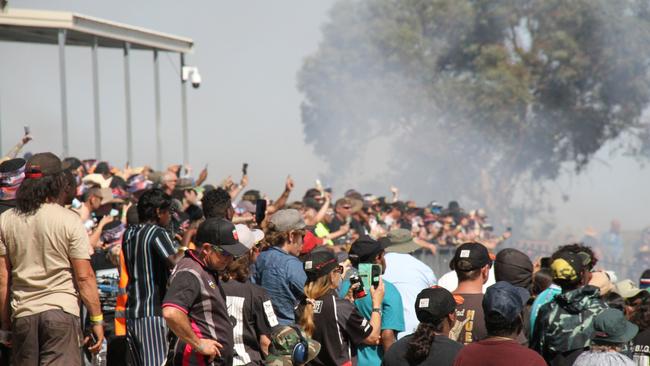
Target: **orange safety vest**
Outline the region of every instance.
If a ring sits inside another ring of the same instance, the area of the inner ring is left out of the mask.
[[[118,294],[116,300],[115,313],[114,317],[115,333],[116,336],[126,336],[126,306],[128,297],[127,293],[128,275],[124,258],[123,251],[120,249],[120,277],[118,287]]]

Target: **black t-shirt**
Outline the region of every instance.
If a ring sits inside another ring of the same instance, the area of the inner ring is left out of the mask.
[[[457,353],[462,349],[463,345],[450,339],[446,336],[436,335],[430,349],[429,355],[420,365],[452,366]],[[388,351],[384,354],[384,358],[382,362],[382,366],[396,366],[409,365],[405,357],[409,343],[413,336],[412,334],[402,338],[392,345]]]
[[[459,294],[463,299],[463,303],[457,306],[456,310],[457,322],[463,324],[457,341],[466,345],[473,342],[479,341],[487,337],[487,331],[485,325],[484,314],[482,304],[483,294]]]
[[[235,354],[234,359],[237,364],[251,365],[264,365],[259,340],[260,335],[270,335],[272,327],[278,325],[278,321],[273,310],[271,300],[264,289],[251,283],[242,283],[234,280],[221,283],[226,297],[228,313],[235,324],[233,330],[234,346]]]
[[[315,359],[311,361],[308,365],[325,366],[334,366],[343,365],[350,362],[352,357],[352,346],[358,346],[373,330],[368,320],[361,316],[350,301],[338,298],[336,291],[332,290],[316,301],[314,308],[314,319],[315,329],[312,338],[321,344],[321,350]],[[304,305],[299,305],[296,314],[296,320],[300,317]]]
[[[188,317],[193,331],[201,338],[216,340],[223,345],[221,356],[214,361],[213,365],[231,365],[234,351],[233,328],[233,323],[227,311],[226,299],[217,274],[210,270],[206,266],[193,251],[188,250],[176,266],[173,274],[169,281],[169,286],[161,307],[172,307],[185,313]],[[199,366],[208,364],[207,359],[199,354],[179,338],[170,341],[167,361],[167,365]]]
[[[650,329],[646,329],[646,330],[639,332],[635,337],[632,342],[632,348],[631,346],[632,355],[631,357],[637,365],[650,365]]]
[[[330,232],[335,232],[339,230],[341,226],[345,225],[345,221],[340,220],[338,216],[335,216],[329,224],[327,225]],[[360,222],[353,218],[350,223],[350,228],[355,230],[359,235],[366,235],[366,229]]]

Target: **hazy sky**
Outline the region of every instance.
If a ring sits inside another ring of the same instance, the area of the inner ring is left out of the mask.
[[[199,90],[188,88],[191,163],[196,171],[209,163],[210,179],[214,182],[228,175],[239,176],[242,161],[250,164],[251,186],[275,195],[281,191],[284,178],[289,173],[298,181],[296,200],[327,167],[304,142],[299,107],[302,99],[296,88],[296,75],[305,56],[315,51],[321,38],[320,29],[334,0],[222,1],[11,1],[10,7],[71,11],[192,38],[196,49],[186,62],[199,67],[204,82]],[[2,148],[6,151],[22,134],[23,125],[30,124],[35,138],[28,150],[61,152],[58,55],[56,46],[9,43],[0,43],[0,117],[2,121]],[[642,170],[631,158],[611,158],[606,147],[582,177],[565,175],[551,187],[559,227],[571,226],[577,233],[590,224],[602,231],[614,216],[622,220],[624,229],[639,229],[650,222],[647,212],[650,201],[650,171]],[[103,158],[120,167],[126,160],[124,92],[122,51],[108,48],[99,52]],[[80,158],[91,157],[94,153],[90,48],[67,47],[68,98],[71,154]],[[133,51],[131,61],[135,165],[155,164],[152,52]],[[181,163],[179,59],[175,54],[163,54],[161,60],[163,159],[165,164]],[[560,193],[569,194],[570,202],[562,203]]]

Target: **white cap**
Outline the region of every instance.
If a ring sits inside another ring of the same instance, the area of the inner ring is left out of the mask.
[[[240,224],[235,225],[237,232],[238,237],[240,242],[250,250],[256,244],[264,238],[264,234],[263,231],[256,229],[250,230],[246,225]]]

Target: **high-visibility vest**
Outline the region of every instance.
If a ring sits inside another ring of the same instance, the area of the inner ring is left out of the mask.
[[[118,287],[118,294],[116,300],[115,313],[114,317],[115,333],[116,336],[126,336],[126,306],[128,297],[127,293],[128,275],[124,258],[123,251],[120,249],[120,277]]]

